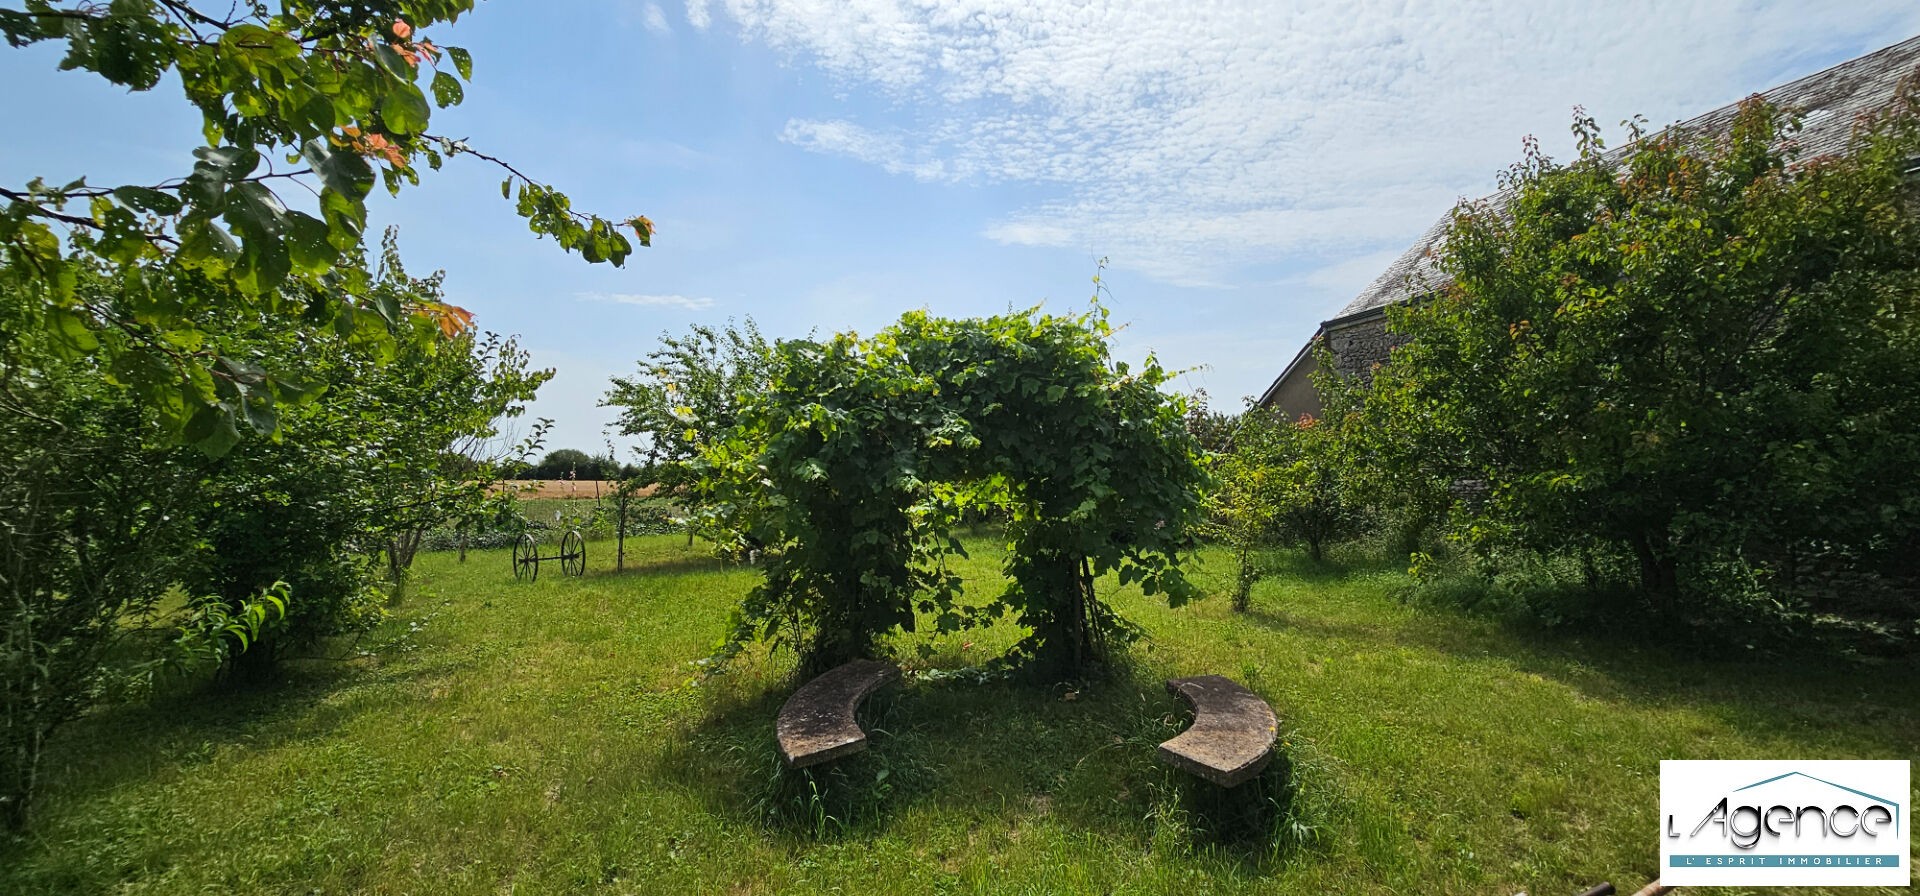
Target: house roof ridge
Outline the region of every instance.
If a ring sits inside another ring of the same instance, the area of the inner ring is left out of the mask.
[[[1774,104],[1794,109],[1806,116],[1799,131],[1790,137],[1803,157],[1822,155],[1843,150],[1852,135],[1855,119],[1889,99],[1900,80],[1920,67],[1920,34],[1864,55],[1858,56],[1653,131],[1658,134],[1676,129],[1692,133],[1724,131],[1743,102],[1756,95]],[[1454,211],[1464,197],[1439,216],[1404,253],[1329,320],[1348,318],[1445,286],[1446,278],[1432,263]],[[1501,188],[1472,202],[1494,201],[1511,191]],[[1608,151],[1607,156],[1620,157],[1634,144],[1628,143]]]

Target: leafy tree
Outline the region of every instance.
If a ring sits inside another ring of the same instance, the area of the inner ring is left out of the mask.
[[[1107,658],[1110,641],[1133,633],[1092,590],[1097,577],[1111,571],[1178,605],[1193,593],[1180,570],[1179,553],[1199,508],[1203,469],[1183,422],[1184,402],[1158,390],[1168,376],[1153,361],[1136,374],[1108,359],[1104,311],[1071,318],[1023,313],[953,321],[913,312],[869,340],[846,333],[824,343],[801,339],[778,346],[773,383],[741,407],[738,425],[702,447],[696,469],[709,510],[739,542],[766,549],[765,580],[743,604],[732,642],[800,630],[809,666],[822,667],[875,650],[879,636],[896,628],[914,630],[917,612],[931,614],[939,629],[950,630],[1010,612],[1033,633],[1014,649],[1046,670],[1082,674]],[[956,602],[960,582],[940,561],[961,546],[950,532],[962,509],[989,503],[1009,510],[1008,589],[989,605],[969,610]]]
[[[1252,586],[1260,579],[1260,568],[1255,556],[1257,549],[1275,542],[1277,521],[1284,499],[1278,473],[1287,424],[1265,409],[1253,407],[1229,422],[1204,420],[1206,432],[1219,433],[1219,448],[1208,457],[1215,486],[1208,491],[1208,518],[1202,533],[1223,542],[1233,551],[1236,569],[1232,607],[1238,611],[1248,610]],[[1189,414],[1189,431],[1193,431],[1195,415]]]
[[[123,649],[178,580],[200,537],[191,524],[197,468],[168,447],[152,414],[108,382],[95,358],[71,359],[54,350],[19,285],[0,278],[0,387],[9,411],[0,415],[0,830],[19,830],[28,822],[42,748],[54,731],[136,672],[108,660],[137,652]],[[266,619],[252,615],[263,604],[255,594],[238,602],[238,615],[200,613],[206,602],[190,601],[190,618],[209,638],[182,637],[181,644],[216,661],[239,649]],[[77,287],[89,293],[102,285],[89,275]]]
[[[466,311],[441,303],[404,308],[365,288],[365,270],[338,262],[362,243],[367,196],[378,178],[393,194],[452,157],[466,155],[498,165],[507,173],[501,189],[534,230],[592,262],[621,263],[633,249],[622,226],[646,246],[653,228],[644,216],[617,222],[574,210],[566,196],[467,144],[429,132],[431,109],[460,103],[474,63],[465,49],[437,46],[424,31],[472,10],[473,0],[286,0],[275,13],[264,4],[204,4],[181,0],[116,0],[112,3],[29,1],[0,9],[0,31],[15,48],[47,40],[66,42],[62,68],[88,70],[130,90],[149,90],[171,71],[200,116],[207,141],[183,177],[158,183],[94,186],[83,177],[57,187],[40,179],[16,188],[0,187],[0,271],[35,301],[24,310],[71,355],[107,350],[107,375],[130,387],[175,436],[216,452],[232,445],[232,429],[274,430],[274,405],[305,398],[300,383],[232,356],[215,321],[258,314],[291,333],[335,329],[387,340],[421,335],[400,321],[407,311],[431,317],[451,329],[466,325]],[[104,302],[75,290],[86,269],[104,266],[126,285]],[[281,195],[318,197],[302,210]],[[202,280],[212,289],[181,289]]]
[[[496,435],[496,422],[518,415],[552,371],[532,371],[514,341],[465,329],[444,331],[431,321],[413,317],[402,324],[426,331],[399,342],[392,356],[336,336],[292,340],[262,321],[252,327],[259,364],[279,366],[324,390],[325,397],[288,411],[279,427],[281,438],[248,437],[207,467],[197,519],[208,545],[192,583],[197,591],[222,595],[232,607],[276,580],[291,585],[290,607],[253,649],[238,657],[256,670],[268,668],[285,649],[369,625],[381,617],[373,566],[384,555],[387,583],[398,588],[426,531],[446,524],[490,516],[512,496],[490,492],[505,458],[475,456]],[[440,276],[410,278],[390,235],[371,287],[403,305],[440,300]]]
[[[1332,426],[1322,433],[1331,437],[1324,447],[1338,454],[1338,484],[1344,502],[1353,514],[1352,523],[1360,528],[1375,527],[1387,533],[1389,550],[1412,560],[1428,544],[1430,535],[1444,524],[1459,495],[1472,493],[1483,483],[1452,478],[1457,472],[1408,447],[1437,444],[1428,434],[1435,421],[1387,387],[1375,389],[1371,378],[1340,375],[1326,345],[1315,347],[1320,364],[1312,379],[1323,404],[1321,421]]]
[[[516,478],[535,480],[572,479],[592,481],[597,480],[611,480],[619,477],[621,467],[611,454],[604,456],[594,456],[578,449],[564,448],[549,452],[538,463],[518,469]]]
[[[495,489],[507,466],[536,443],[499,444],[500,426],[522,414],[540,386],[552,378],[554,371],[529,368],[529,356],[514,339],[466,328],[448,331],[417,317],[406,324],[421,330],[384,363],[364,352],[345,351],[329,385],[329,394],[303,423],[337,451],[345,452],[356,469],[351,482],[367,497],[358,542],[376,541],[384,551],[389,581],[399,587],[427,531],[445,526],[494,518],[515,499]],[[444,303],[441,272],[419,279],[406,274],[393,238],[389,234],[374,286],[404,306]],[[533,439],[543,436],[545,426],[538,426]]]
[[[620,408],[619,433],[642,440],[640,477],[670,493],[684,495],[697,475],[689,468],[703,447],[738,424],[741,403],[773,381],[775,358],[773,347],[762,335],[750,317],[742,324],[718,328],[696,324],[683,336],[662,333],[659,347],[640,361],[635,376],[615,378],[600,405]]]
[[[802,341],[781,343],[775,365],[782,373],[770,388],[745,404],[737,425],[703,445],[696,505],[702,508],[724,551],[739,553],[765,548],[764,581],[745,600],[731,636],[734,647],[754,636],[802,635],[803,666],[817,671],[874,652],[882,632],[914,626],[914,596],[925,592],[950,610],[957,581],[934,568],[937,503],[919,501],[915,458],[921,437],[917,399],[924,401],[928,388],[894,345],[867,343],[852,334],[842,334],[825,343]]]
[[[1322,562],[1327,544],[1360,533],[1367,518],[1356,485],[1358,478],[1349,457],[1351,442],[1338,418],[1304,415],[1290,423],[1283,422],[1272,445],[1274,449],[1271,487],[1275,489],[1274,528],[1280,540],[1306,546],[1311,561]]]
[[[699,534],[724,541],[725,536],[704,523],[714,517],[703,512],[705,491],[695,487],[701,475],[695,464],[702,450],[739,425],[741,405],[773,381],[777,355],[750,317],[742,324],[729,323],[722,329],[696,324],[683,336],[662,333],[659,347],[640,361],[634,377],[615,377],[600,406],[620,407],[619,433],[644,440],[638,465],[622,473],[616,496],[624,536],[625,522],[643,491],[670,497],[686,512],[688,547]],[[624,540],[617,555],[624,566]]]
[[[1212,410],[1209,404],[1209,395],[1205,389],[1199,389],[1189,398],[1186,419],[1186,428],[1201,450],[1210,456],[1231,451],[1235,432],[1242,420],[1242,416]]]
[[[624,571],[625,552],[624,543],[631,525],[637,521],[638,512],[647,493],[645,487],[640,484],[638,477],[628,476],[617,481],[609,496],[613,513],[616,544],[616,571]]]
[[[509,468],[537,446],[546,429],[543,421],[525,441],[498,440],[501,422],[522,415],[538,388],[553,376],[553,371],[529,369],[529,357],[513,338],[468,329],[440,344],[437,351],[403,353],[390,370],[374,370],[365,391],[373,400],[353,411],[363,420],[378,420],[386,424],[371,453],[386,460],[366,477],[383,505],[375,512],[373,532],[383,541],[389,581],[401,585],[427,533],[439,528],[478,529],[516,509],[514,494],[498,487],[507,477]]]
[[[1920,567],[1920,277],[1920,233],[1910,161],[1920,154],[1920,113],[1910,84],[1886,110],[1860,125],[1845,154],[1799,159],[1792,150],[1793,119],[1755,99],[1743,105],[1726,134],[1640,133],[1626,151],[1606,155],[1590,118],[1575,122],[1581,157],[1561,166],[1532,150],[1507,174],[1504,206],[1463,204],[1455,213],[1440,263],[1454,282],[1432,301],[1393,312],[1394,328],[1412,337],[1374,381],[1373,425],[1394,433],[1402,461],[1446,482],[1485,485],[1486,499],[1456,509],[1460,533],[1475,545],[1567,553],[1601,546],[1631,558],[1643,590],[1665,608],[1732,569],[1789,590],[1812,569],[1848,570],[1912,582]],[[1848,598],[1830,591],[1821,612],[1838,610]],[[1911,590],[1895,604],[1912,613]]]
[[[384,617],[384,598],[377,575],[378,557],[359,540],[366,536],[373,497],[355,478],[364,472],[340,442],[331,443],[315,429],[319,419],[290,414],[281,426],[292,437],[277,441],[248,437],[210,464],[193,488],[198,500],[185,511],[202,536],[194,564],[182,576],[190,592],[213,595],[231,612],[271,583],[286,582],[291,593],[286,613],[263,631],[251,649],[233,656],[228,671],[250,678],[268,674],[290,650],[311,646],[323,637],[369,629]]]
[[[1261,577],[1254,553],[1263,546],[1282,543],[1303,544],[1314,563],[1322,561],[1326,544],[1360,533],[1365,519],[1356,476],[1349,459],[1352,441],[1336,418],[1322,419],[1304,415],[1291,422],[1265,409],[1252,406],[1233,421],[1225,450],[1210,457],[1215,487],[1209,492],[1207,533],[1225,542],[1235,553],[1237,573],[1233,603],[1235,610],[1247,610],[1252,585]]]
[[[59,369],[27,371],[9,367],[15,413],[0,414],[0,460],[8,474],[0,477],[0,590],[0,711],[6,716],[0,735],[0,826],[13,831],[26,825],[42,746],[56,728],[82,711],[98,683],[102,666],[123,634],[122,617],[152,608],[173,580],[176,558],[187,550],[193,536],[178,514],[184,476],[154,461],[140,434],[148,427],[137,410],[84,387],[85,379]]]

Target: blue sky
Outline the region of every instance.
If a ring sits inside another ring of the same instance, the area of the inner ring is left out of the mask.
[[[1910,2],[1674,3],[1167,2],[1098,4],[778,0],[566,2],[488,2],[458,24],[424,31],[434,42],[471,49],[476,69],[463,106],[436,112],[434,130],[505,158],[606,216],[649,215],[658,237],[620,268],[588,265],[535,238],[499,195],[495,170],[464,158],[374,209],[377,223],[397,225],[410,270],[446,269],[449,294],[486,329],[518,335],[538,364],[558,370],[531,413],[556,420],[547,446],[600,450],[610,412],[595,406],[610,376],[627,372],[663,332],[750,315],[773,337],[880,328],[909,308],[968,316],[1036,305],[1067,312],[1085,305],[1097,259],[1106,256],[1118,355],[1136,359],[1151,350],[1224,408],[1262,390],[1313,332],[1461,196],[1482,196],[1532,133],[1556,156],[1572,152],[1566,125],[1576,104],[1607,125],[1639,113],[1663,125],[1920,33],[1920,6]],[[56,48],[0,49],[0,181],[146,183],[185,173],[198,122],[170,80],[148,94],[128,94],[86,74],[56,72]]]

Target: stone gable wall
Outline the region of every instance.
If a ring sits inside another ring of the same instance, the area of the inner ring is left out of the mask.
[[[1328,331],[1324,337],[1335,362],[1335,369],[1342,377],[1357,377],[1362,381],[1370,380],[1373,369],[1387,362],[1392,348],[1406,341],[1405,337],[1388,333],[1385,314],[1373,314],[1341,325]]]

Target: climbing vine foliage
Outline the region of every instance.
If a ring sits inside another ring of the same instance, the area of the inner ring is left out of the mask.
[[[184,175],[156,183],[96,183],[71,174],[0,186],[0,275],[36,294],[38,325],[72,356],[95,354],[104,342],[127,347],[109,360],[112,379],[130,388],[185,440],[215,451],[235,427],[274,432],[272,405],[307,398],[304,387],[229,351],[222,332],[203,323],[237,309],[264,313],[292,332],[408,333],[402,315],[427,315],[450,334],[468,325],[467,312],[442,302],[413,308],[367,298],[367,271],[344,263],[362,246],[367,197],[377,182],[394,194],[453,156],[469,155],[503,170],[502,191],[533,230],[592,262],[621,263],[633,249],[626,233],[649,245],[653,226],[644,216],[617,221],[575,211],[565,195],[461,140],[429,132],[431,111],[461,103],[474,68],[467,50],[437,45],[425,30],[471,11],[474,0],[284,0],[279,4],[177,0],[26,1],[0,6],[0,34],[14,48],[45,42],[65,44],[61,69],[89,71],[133,91],[151,90],[171,71],[200,120],[206,142],[183,161]],[[113,302],[91,301],[77,289],[87,268],[121,280]],[[211,289],[182,292],[182,281],[209,282]],[[129,338],[102,340],[109,329]],[[24,129],[8,139],[32,139]]]
[[[881,635],[926,624],[948,632],[1008,614],[1033,631],[1014,651],[1048,669],[1081,673],[1105,660],[1111,645],[1133,633],[1095,594],[1094,581],[1108,572],[1179,605],[1193,593],[1180,568],[1180,551],[1199,508],[1204,475],[1195,443],[1183,426],[1183,401],[1158,389],[1168,376],[1151,358],[1138,372],[1109,358],[1105,310],[1065,317],[1028,312],[956,321],[913,312],[870,339],[846,334],[827,340],[781,343],[770,384],[743,406],[737,426],[705,449],[698,464],[710,505],[741,544],[765,550],[765,578],[740,607],[730,644],[736,647],[755,637],[796,636],[810,664],[821,667],[873,652]],[[965,552],[953,529],[969,508],[1007,519],[1009,587],[986,604],[962,601],[959,578],[944,568],[947,555]]]

